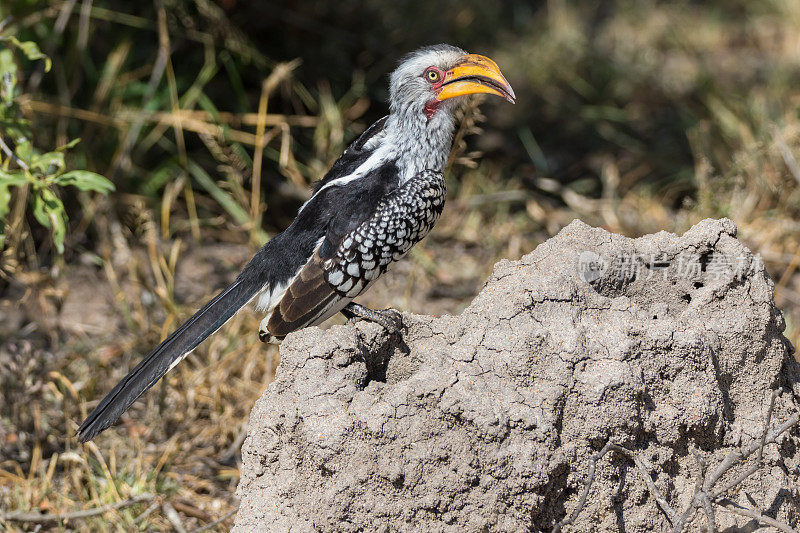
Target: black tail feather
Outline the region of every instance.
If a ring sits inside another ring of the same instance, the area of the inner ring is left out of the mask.
[[[137,399],[167,373],[173,363],[185,356],[232,317],[235,313],[255,297],[262,288],[262,283],[245,282],[241,275],[231,286],[221,292],[162,342],[114,387],[83,422],[77,432],[79,442],[87,442],[114,423]]]

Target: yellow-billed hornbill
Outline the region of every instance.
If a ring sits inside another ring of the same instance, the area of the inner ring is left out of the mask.
[[[513,103],[516,95],[493,60],[447,45],[435,45],[415,51],[404,58],[390,77],[390,113],[367,129],[345,151],[316,186],[310,199],[301,207],[291,226],[264,244],[234,281],[154,349],[102,400],[77,430],[79,441],[88,441],[115,422],[133,402],[244,306],[255,300],[257,310],[267,313],[258,330],[262,341],[278,341],[292,331],[320,323],[337,313],[372,320],[395,332],[400,326],[400,314],[390,309],[375,312],[352,301],[371,286],[383,272],[428,234],[442,212],[446,191],[443,171],[452,143],[455,113],[461,96],[478,93],[496,94]]]

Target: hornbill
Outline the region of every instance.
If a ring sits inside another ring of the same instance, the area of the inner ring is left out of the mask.
[[[387,268],[427,235],[442,213],[446,192],[443,172],[452,143],[456,111],[462,96],[479,93],[495,94],[514,104],[515,94],[494,61],[482,55],[468,54],[459,48],[443,44],[420,49],[404,57],[390,77],[390,113],[372,125],[352,143],[316,185],[309,200],[304,203],[288,228],[268,241],[247,264],[237,278],[153,350],[105,396],[77,430],[78,440],[86,442],[114,423],[133,402],[248,303],[255,301],[256,309],[266,314],[259,327],[259,338],[266,342],[277,342],[292,331],[319,324],[341,311],[348,318],[359,317],[376,322],[395,333],[401,325],[401,314],[391,309],[375,311],[356,304],[352,300],[368,289]]]

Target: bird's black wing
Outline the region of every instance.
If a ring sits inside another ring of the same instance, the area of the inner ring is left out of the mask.
[[[383,196],[371,212],[359,220],[350,213],[331,219],[325,239],[289,287],[268,321],[269,334],[279,338],[305,326],[317,324],[357,296],[386,270],[391,263],[398,260],[415,244],[426,236],[438,219],[443,209],[446,193],[445,181],[439,172],[425,171]]]

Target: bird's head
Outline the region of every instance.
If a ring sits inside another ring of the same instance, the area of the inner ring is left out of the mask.
[[[429,121],[439,113],[451,114],[465,95],[483,93],[499,96],[514,104],[515,94],[495,62],[487,57],[475,54],[468,54],[462,49],[449,45],[441,44],[420,49],[406,56],[391,75],[390,84],[390,106],[393,113],[410,114],[417,114]]]

